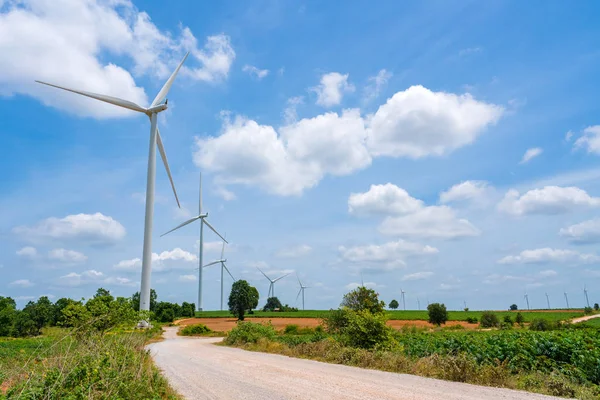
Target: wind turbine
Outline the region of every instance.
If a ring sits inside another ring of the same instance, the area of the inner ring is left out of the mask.
[[[464,309],[468,308],[467,307],[466,301],[463,301],[464,305]]]
[[[403,309],[406,310],[405,299],[405,290],[404,292],[401,288],[401,294],[403,305]]]
[[[588,294],[586,286],[584,284],[584,293],[588,309],[590,307],[589,302]]]
[[[418,310],[420,310],[420,301],[418,297],[417,296]]]
[[[530,310],[530,308],[528,296],[527,291],[524,296],[524,298],[526,301],[528,310]]]
[[[550,309],[550,305],[549,298],[547,292],[545,294],[547,299],[547,303],[548,309]]]
[[[299,278],[297,274],[296,273],[300,287],[296,300],[297,301],[300,294],[301,292],[302,294],[302,308],[304,311],[305,307],[305,301],[304,290],[309,287],[303,285]]]
[[[289,275],[291,273],[288,273],[279,277],[273,280],[267,276],[264,272],[257,267],[258,270],[269,280],[270,284],[269,286],[268,297],[275,297],[274,290],[274,283],[285,277]]]
[[[148,311],[150,306],[150,288],[152,253],[152,230],[154,206],[154,201],[156,166],[156,146],[158,148],[175,196],[178,206],[180,206],[160,134],[157,125],[158,114],[168,108],[166,97],[179,71],[189,54],[187,53],[156,96],[150,106],[146,108],[129,101],[110,96],[72,89],[36,80],[38,83],[64,90],[91,98],[145,114],[150,118],[150,139],[148,160],[146,193],[144,234],[140,299],[140,311]],[[143,321],[140,325],[147,326],[147,322]]]
[[[227,272],[233,280],[235,282],[236,280],[231,273],[227,267],[225,263],[226,263],[227,259],[224,258],[225,242],[223,242],[221,255],[220,259],[214,261],[203,266],[203,268],[204,268],[217,264],[221,263],[221,310],[223,310],[223,300],[224,286],[223,282],[224,276],[224,270],[228,271]]]
[[[567,293],[565,290],[564,295],[566,301],[567,309],[571,308],[569,306],[569,305]]]
[[[222,239],[224,243],[228,243],[226,239],[220,234],[214,228],[206,219],[208,217],[208,213],[202,213],[202,177],[200,173],[199,196],[199,215],[192,218],[186,221],[160,236],[164,236],[197,220],[201,221],[200,225],[199,248],[199,276],[198,299],[197,311],[203,311],[202,293],[203,261],[203,226],[206,225],[218,236]]]

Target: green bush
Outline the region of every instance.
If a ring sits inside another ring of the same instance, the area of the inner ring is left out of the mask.
[[[595,311],[599,311],[600,309],[600,305],[597,303],[595,303],[593,308],[594,308]]]
[[[264,307],[263,306],[263,311],[273,311],[277,309],[278,310],[283,311],[282,308],[283,307],[280,301],[277,297],[269,297]]]
[[[584,313],[585,315],[589,315],[593,313],[593,309],[590,307],[585,307],[584,309]]]
[[[513,326],[513,321],[509,315],[505,315],[503,319],[503,323],[508,325]]]
[[[475,317],[468,317],[467,316],[466,321],[469,323],[473,324],[478,323],[478,319]]]
[[[522,325],[524,323],[524,319],[523,315],[519,312],[518,312],[515,318],[515,322],[520,325]]]
[[[284,333],[287,334],[298,334],[298,325],[294,324],[290,324],[285,326]]]
[[[554,327],[552,323],[545,319],[537,318],[533,320],[532,320],[529,326],[529,329],[535,331],[548,331],[553,329]]]
[[[225,340],[225,343],[231,345],[236,345],[250,343],[256,343],[259,339],[264,338],[270,340],[274,339],[277,334],[271,323],[265,325],[251,322],[238,322],[237,326],[231,330]]]
[[[338,333],[345,328],[348,323],[350,310],[345,309],[339,309],[335,310],[330,310],[329,314],[322,319],[322,321],[328,333]]]
[[[440,326],[441,324],[445,324],[448,319],[448,314],[445,304],[433,303],[428,305],[427,309],[428,311],[428,321],[433,324]]]
[[[341,339],[344,344],[353,347],[368,349],[377,348],[386,348],[390,346],[392,341],[392,329],[386,325],[387,317],[382,314],[373,314],[366,310],[356,312],[350,311],[348,314],[348,322],[345,327],[341,330]]]
[[[480,326],[484,328],[498,327],[499,325],[499,321],[497,316],[495,313],[488,311],[482,313],[480,320]]]
[[[204,334],[210,333],[213,331],[205,325],[203,324],[195,324],[193,325],[188,325],[179,330],[179,334],[183,336],[203,335]]]
[[[385,308],[385,303],[379,300],[378,295],[373,289],[369,289],[363,286],[361,286],[344,295],[341,306],[349,309],[353,311],[359,311],[366,310],[372,313],[372,314],[383,313]]]

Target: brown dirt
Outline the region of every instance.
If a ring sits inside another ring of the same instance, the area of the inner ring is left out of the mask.
[[[229,331],[236,326],[237,319],[233,318],[189,318],[174,322],[178,325],[185,326],[200,323],[215,331]],[[269,320],[277,330],[283,330],[286,325],[293,324],[303,327],[308,327],[313,328],[319,325],[321,321],[317,318],[247,318],[244,320],[256,323],[267,323]],[[405,326],[414,326],[420,328],[426,327],[433,328],[434,326],[426,321],[418,320],[390,320],[386,323],[395,329],[399,329]],[[468,329],[474,329],[478,327],[478,324],[472,324],[462,321],[448,321],[445,326],[452,326],[461,325]]]

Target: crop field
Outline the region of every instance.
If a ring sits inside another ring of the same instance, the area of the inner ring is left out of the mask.
[[[542,318],[547,320],[556,321],[561,321],[584,316],[584,311],[576,308],[571,310],[552,310],[512,311],[501,311],[495,312],[500,320],[509,315],[513,320],[518,312],[522,314],[525,322],[530,322],[534,319]],[[329,310],[302,310],[295,312],[269,312],[257,311],[246,317],[259,318],[321,318],[330,314]],[[385,311],[389,320],[428,320],[428,314],[426,310],[402,310],[400,311]],[[465,321],[469,318],[473,318],[480,319],[483,311],[448,311],[449,321]],[[228,311],[203,311],[195,313],[197,318],[214,318],[233,317]]]

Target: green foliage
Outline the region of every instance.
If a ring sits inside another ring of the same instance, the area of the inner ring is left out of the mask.
[[[387,317],[381,313],[373,314],[367,310],[361,310],[359,311],[348,311],[348,323],[340,330],[342,343],[352,347],[368,349],[379,348],[386,348],[390,346],[392,341],[392,329],[386,325]]]
[[[478,319],[474,317],[467,317],[466,321],[469,323],[474,324],[478,322]]]
[[[394,310],[398,308],[399,306],[399,304],[397,300],[393,299],[389,304],[389,308]]]
[[[330,310],[329,314],[322,319],[322,321],[327,331],[327,332],[336,334],[341,332],[347,325],[349,321],[349,316],[350,310],[346,309],[339,309],[335,310]]]
[[[277,297],[269,297],[264,307],[263,306],[263,311],[273,311],[277,309],[279,310],[283,307],[281,303]]]
[[[298,325],[294,324],[290,324],[285,326],[284,333],[287,334],[298,334]]]
[[[10,335],[14,321],[16,313],[16,302],[12,298],[8,297],[4,297],[0,296],[0,336],[6,336]]]
[[[183,336],[206,335],[204,334],[212,333],[213,331],[203,324],[196,324],[192,325],[188,325],[179,330],[179,334]]]
[[[466,307],[462,310],[465,312],[469,312],[469,308],[467,307]]]
[[[140,307],[140,292],[137,292],[133,294],[131,298],[131,302],[132,306],[135,311],[139,311]],[[150,311],[154,312],[156,308],[157,300],[157,294],[155,290],[151,288],[150,293]]]
[[[446,323],[448,319],[448,313],[444,304],[434,303],[428,305],[427,309],[428,311],[428,321],[433,324],[439,326]]]
[[[589,315],[593,313],[593,309],[590,307],[585,307],[584,309],[584,313],[585,315]]]
[[[237,345],[249,343],[256,343],[259,339],[264,338],[268,340],[274,339],[277,333],[276,331],[270,323],[266,324],[262,324],[240,321],[235,328],[231,330],[225,340],[225,343],[231,345]]]
[[[229,311],[241,321],[244,321],[245,312],[250,309],[253,303],[253,296],[251,288],[247,281],[243,280],[239,280],[233,283],[228,302]]]
[[[180,316],[183,317],[194,317],[195,311],[195,305],[196,304],[192,303],[183,302],[181,305],[181,311]]]
[[[518,310],[518,306],[516,304],[512,304],[509,309],[511,311],[516,311]]]
[[[29,337],[36,336],[40,335],[41,331],[37,326],[35,321],[31,319],[30,315],[23,311],[17,311],[14,315],[12,328],[11,332],[11,336],[16,337]]]
[[[514,320],[512,320],[510,315],[505,315],[503,319],[503,323],[508,324],[511,326],[512,326],[514,322],[512,321]]]
[[[593,308],[594,308],[595,311],[599,311],[600,309],[600,305],[597,303],[595,303]]]
[[[498,316],[494,313],[489,311],[485,311],[482,315],[480,319],[480,326],[483,328],[487,328],[498,327],[499,325],[499,321]]]
[[[349,309],[353,311],[361,311],[366,310],[373,314],[384,313],[385,304],[383,301],[379,301],[378,294],[373,289],[369,289],[363,286],[360,286],[352,291],[344,295],[344,297],[341,306]]]
[[[529,326],[529,329],[535,331],[547,331],[551,330],[560,329],[562,325],[554,323],[551,321],[546,320],[546,319],[539,318],[532,321]]]
[[[522,314],[520,312],[516,314],[515,321],[515,322],[520,325],[522,325],[523,324],[525,320]]]
[[[249,295],[250,293],[250,302],[249,311],[251,311],[257,308],[258,307],[259,299],[259,294],[258,290],[254,287],[250,285]]]

